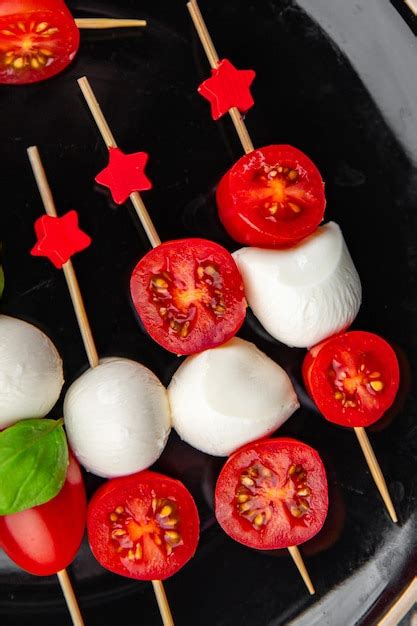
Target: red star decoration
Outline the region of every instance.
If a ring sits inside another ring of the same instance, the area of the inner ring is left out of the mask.
[[[61,217],[53,217],[48,215],[44,215],[36,220],[35,225],[35,231],[37,238],[37,242],[31,251],[32,256],[46,256],[57,268],[61,269],[64,263],[66,263],[74,253],[81,251],[88,247],[91,242],[90,237],[78,228],[78,215],[76,211],[72,210]]]
[[[214,120],[218,119],[232,108],[237,107],[241,113],[244,113],[253,106],[254,102],[249,88],[254,79],[256,74],[253,70],[237,70],[229,60],[225,59],[219,62],[218,67],[212,70],[212,76],[201,84],[198,88],[198,92],[211,103],[211,115]]]
[[[111,192],[113,200],[118,204],[124,203],[133,191],[142,191],[152,189],[152,184],[143,171],[148,160],[148,154],[144,152],[139,152],[130,154],[126,154],[118,148],[109,148],[109,164],[95,178],[96,182],[109,188]]]

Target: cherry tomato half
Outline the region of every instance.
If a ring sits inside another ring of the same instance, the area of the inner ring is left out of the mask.
[[[135,474],[110,480],[98,489],[89,504],[87,516],[87,526],[90,545],[94,556],[103,567],[122,576],[143,580],[162,580],[176,573],[194,554],[197,546],[199,534],[199,521],[197,509],[192,496],[181,482],[151,471],[144,471]]]
[[[321,528],[326,518],[328,507],[328,490],[325,469],[317,452],[306,444],[291,438],[266,439],[246,446],[233,454],[224,465],[217,482],[215,493],[215,516],[225,532],[235,540],[249,547],[265,550],[284,548],[302,543],[314,536]]]
[[[399,386],[399,367],[395,352],[386,341],[377,335],[362,331],[351,331],[333,337],[310,349],[305,358],[303,365],[303,377],[307,390],[320,411],[327,420],[342,426],[355,427],[367,426],[378,420],[393,403]]]
[[[71,14],[62,0],[3,0],[0,4],[0,83],[20,84],[37,82],[48,78],[62,71],[73,59],[78,49],[80,36],[79,31]]]
[[[63,487],[56,497],[44,504],[10,515],[0,516],[0,545],[11,559],[19,566],[31,574],[45,576],[54,574],[65,568],[73,561],[81,544],[85,528],[86,518],[86,496],[80,468],[74,457],[70,453],[70,460],[67,473],[67,477]]]
[[[207,240],[194,238],[178,240],[163,243],[146,254],[139,262],[133,271],[130,284],[133,303],[146,329],[154,340],[168,350],[177,354],[192,354],[224,343],[236,334],[244,320],[246,309],[242,279],[234,259],[228,251],[216,243]]]
[[[292,245],[313,232],[322,221],[326,202],[324,192],[324,184],[317,168],[305,154],[290,145],[271,145],[254,151],[241,157],[222,178],[217,189],[216,197],[220,219],[228,233],[237,241],[247,245],[265,247],[283,247]]]

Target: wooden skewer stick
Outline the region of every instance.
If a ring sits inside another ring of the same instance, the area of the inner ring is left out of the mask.
[[[417,1],[415,0],[404,0],[405,3],[415,16],[417,16]]]
[[[170,608],[162,581],[158,580],[153,580],[152,583],[155,595],[162,619],[164,626],[174,626],[174,622]]]
[[[116,142],[99,105],[87,78],[85,76],[78,79],[78,83],[104,141],[108,148],[117,148]],[[161,244],[161,241],[139,192],[134,192],[130,195],[130,199],[135,209],[141,223],[152,246],[154,248]]]
[[[98,354],[95,345],[90,325],[88,319],[78,283],[71,260],[69,260],[62,266],[76,315],[82,337],[91,368],[97,366],[99,362]],[[37,185],[47,214],[53,217],[57,217],[56,207],[53,198],[41,160],[37,146],[31,146],[27,151]]]
[[[131,19],[120,19],[98,18],[76,18],[75,20],[76,26],[80,29],[103,29],[120,28],[139,27],[143,27],[147,26],[147,20]]]
[[[216,69],[219,62],[219,58],[208,30],[198,6],[196,0],[193,0],[187,3],[187,6],[211,67],[212,69]],[[228,110],[244,150],[246,154],[254,150],[254,146],[252,142],[240,111],[235,107]]]
[[[353,427],[373,478],[392,520],[395,524],[398,520],[397,515],[392,501],[382,472],[364,427]]]
[[[84,626],[84,623],[71,582],[67,572],[64,568],[63,570],[57,572],[58,579],[61,586],[62,591],[67,604],[68,609],[71,616],[72,620],[74,626]]]
[[[306,586],[310,594],[313,595],[315,594],[315,590],[307,570],[306,568],[299,550],[297,546],[289,546],[288,550],[298,570],[301,575]]]
[[[214,69],[218,66],[219,58],[208,30],[198,6],[196,0],[191,1],[186,4],[212,69]],[[245,153],[253,152],[254,148],[245,124],[239,111],[235,106],[229,112]],[[298,548],[295,546],[290,546],[288,550],[302,577],[310,594],[314,594],[315,590]]]
[[[196,0],[192,0],[186,4],[212,69],[214,69],[218,66],[219,58],[208,30],[198,6]],[[229,112],[237,132],[245,153],[253,152],[254,148],[245,124],[238,109],[234,106]],[[302,577],[310,594],[314,594],[315,590],[298,548],[295,546],[290,546],[288,550]]]
[[[97,366],[99,362],[98,354],[96,349],[77,280],[71,261],[69,260],[63,267],[69,290],[77,317],[84,343],[90,365],[92,368]],[[53,198],[41,160],[37,147],[33,146],[27,150],[34,174],[42,200],[44,204],[45,211],[49,216],[57,217],[56,207]],[[160,611],[164,626],[174,626],[174,623],[166,595],[161,581],[152,581],[156,598]],[[64,569],[57,574],[64,591],[64,584],[65,588],[64,594],[67,602],[76,602],[74,592],[70,593],[68,587],[71,587],[69,579]],[[68,606],[71,615],[76,614],[77,607],[72,604]],[[82,626],[82,622],[74,622],[75,626]],[[108,128],[109,138],[112,136]]]

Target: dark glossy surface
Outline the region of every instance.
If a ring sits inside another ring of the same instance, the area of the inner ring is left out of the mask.
[[[400,518],[398,527],[390,523],[352,431],[327,424],[314,410],[301,387],[300,365],[304,351],[283,347],[266,335],[250,314],[239,336],[252,340],[287,369],[297,386],[303,406],[279,431],[301,439],[321,452],[331,485],[329,521],[322,533],[303,547],[304,558],[318,593],[311,599],[287,553],[257,553],[233,542],[216,525],[212,509],[213,484],[222,462],[191,449],[173,434],[156,468],[184,481],[196,497],[202,519],[202,537],[196,557],[165,585],[177,625],[253,626],[374,624],[415,570],[417,524],[416,477],[417,439],[415,390],[410,389],[410,363],[415,367],[417,342],[416,241],[417,176],[414,161],[417,154],[416,112],[417,56],[415,36],[391,4],[367,0],[300,0],[308,12],[289,0],[200,3],[218,50],[241,68],[252,67],[258,72],[254,85],[255,106],[246,119],[255,145],[290,142],[307,153],[318,166],[326,182],[328,205],[326,217],[340,223],[363,282],[364,302],[354,326],[379,333],[400,347],[404,385],[397,412],[370,429],[370,438],[383,469]],[[54,339],[65,361],[67,384],[86,367],[86,359],[62,274],[45,260],[31,258],[28,253],[34,241],[33,222],[43,211],[24,150],[38,143],[60,213],[76,207],[83,228],[93,237],[93,246],[73,259],[101,356],[124,355],[147,364],[167,384],[179,361],[152,342],[136,323],[129,300],[128,283],[131,269],[148,246],[129,209],[116,207],[93,183],[94,176],[105,164],[107,154],[74,79],[87,74],[119,143],[125,151],[147,150],[151,155],[148,171],[155,189],[143,195],[162,239],[189,236],[205,236],[234,249],[217,220],[212,191],[219,177],[242,153],[229,119],[214,124],[207,105],[194,89],[210,72],[183,2],[106,2],[68,2],[76,16],[98,15],[148,18],[146,31],[84,33],[77,61],[58,78],[31,87],[0,87],[1,236],[7,285],[1,310],[37,323]],[[93,561],[86,543],[70,570],[87,624],[105,626],[112,624],[159,626],[160,620],[150,584],[128,581],[108,574]],[[0,560],[0,624],[70,625],[56,578],[37,579],[18,571],[1,555]],[[86,480],[91,493],[101,481],[89,475]],[[60,417],[62,403],[52,413]]]

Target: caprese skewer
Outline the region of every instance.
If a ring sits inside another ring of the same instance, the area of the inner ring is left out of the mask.
[[[175,354],[193,354],[222,344],[235,335],[244,321],[246,308],[242,277],[231,254],[223,247],[208,240],[191,238],[162,243],[138,191],[149,189],[149,181],[141,175],[148,156],[144,153],[125,155],[119,150],[87,79],[83,77],[78,82],[89,107],[109,151],[109,164],[96,178],[97,182],[110,188],[116,202],[120,203],[130,198],[153,248],[138,263],[133,271],[130,284],[133,303],[147,331],[156,342]]]
[[[80,242],[80,234],[67,231],[57,234],[52,250],[54,259],[57,253],[66,278],[91,368],[75,381],[68,391],[64,403],[64,415],[68,438],[74,454],[86,468],[101,476],[119,478],[102,488],[100,493],[113,493],[115,485],[129,485],[133,491],[127,503],[114,504],[114,510],[109,510],[106,520],[108,537],[102,527],[98,535],[100,542],[109,543],[115,560],[128,571],[137,572],[143,562],[156,562],[155,549],[166,556],[172,564],[178,556],[178,570],[188,559],[182,553],[183,539],[177,539],[179,518],[171,514],[171,499],[176,497],[166,495],[175,489],[168,478],[160,477],[168,482],[172,489],[162,493],[153,511],[152,490],[145,486],[152,484],[151,477],[145,473],[145,479],[141,482],[142,474],[134,474],[134,478],[121,476],[140,471],[156,461],[165,446],[171,428],[169,408],[166,390],[153,373],[142,365],[128,359],[118,358],[99,360],[78,284],[70,258]],[[53,222],[55,235],[59,229],[56,209],[37,148],[30,147],[28,154],[47,215]],[[173,626],[173,620],[161,579],[151,579],[151,573],[158,571],[149,567],[148,576],[152,582],[164,625]],[[41,217],[35,228],[39,239],[34,249],[35,253],[50,256],[45,241],[45,219]],[[93,553],[99,556],[99,561],[110,567],[96,541],[97,535],[90,532]],[[192,539],[188,542],[189,558],[194,553],[198,536],[198,523],[193,528]],[[99,519],[95,516],[96,505],[91,504],[90,526]],[[158,527],[150,520],[151,511],[161,523]],[[130,570],[124,566],[136,562],[136,568]],[[159,501],[166,496],[169,502],[160,506]],[[192,496],[187,492],[187,498],[192,501]],[[125,500],[128,495],[122,489]],[[172,556],[177,547],[178,553]]]
[[[257,247],[246,247],[236,251],[233,255],[243,276],[246,296],[250,307],[265,329],[276,339],[291,346],[308,348],[345,330],[355,319],[361,303],[361,283],[338,224],[332,222],[319,227],[325,208],[324,184],[317,169],[307,156],[291,146],[269,146],[255,151],[241,114],[246,112],[254,102],[249,96],[248,70],[237,70],[227,61],[220,61],[196,0],[191,0],[187,6],[212,69],[212,77],[202,83],[199,88],[200,94],[211,102],[213,120],[229,111],[246,154],[222,178],[217,189],[216,196],[220,218],[227,231],[238,241]],[[364,428],[357,424],[355,430],[368,465],[393,521],[398,520],[382,473]],[[371,382],[367,382],[369,395],[380,393],[372,387]],[[344,399],[345,392],[338,389],[334,393]],[[374,380],[374,387],[380,385],[382,381]]]

